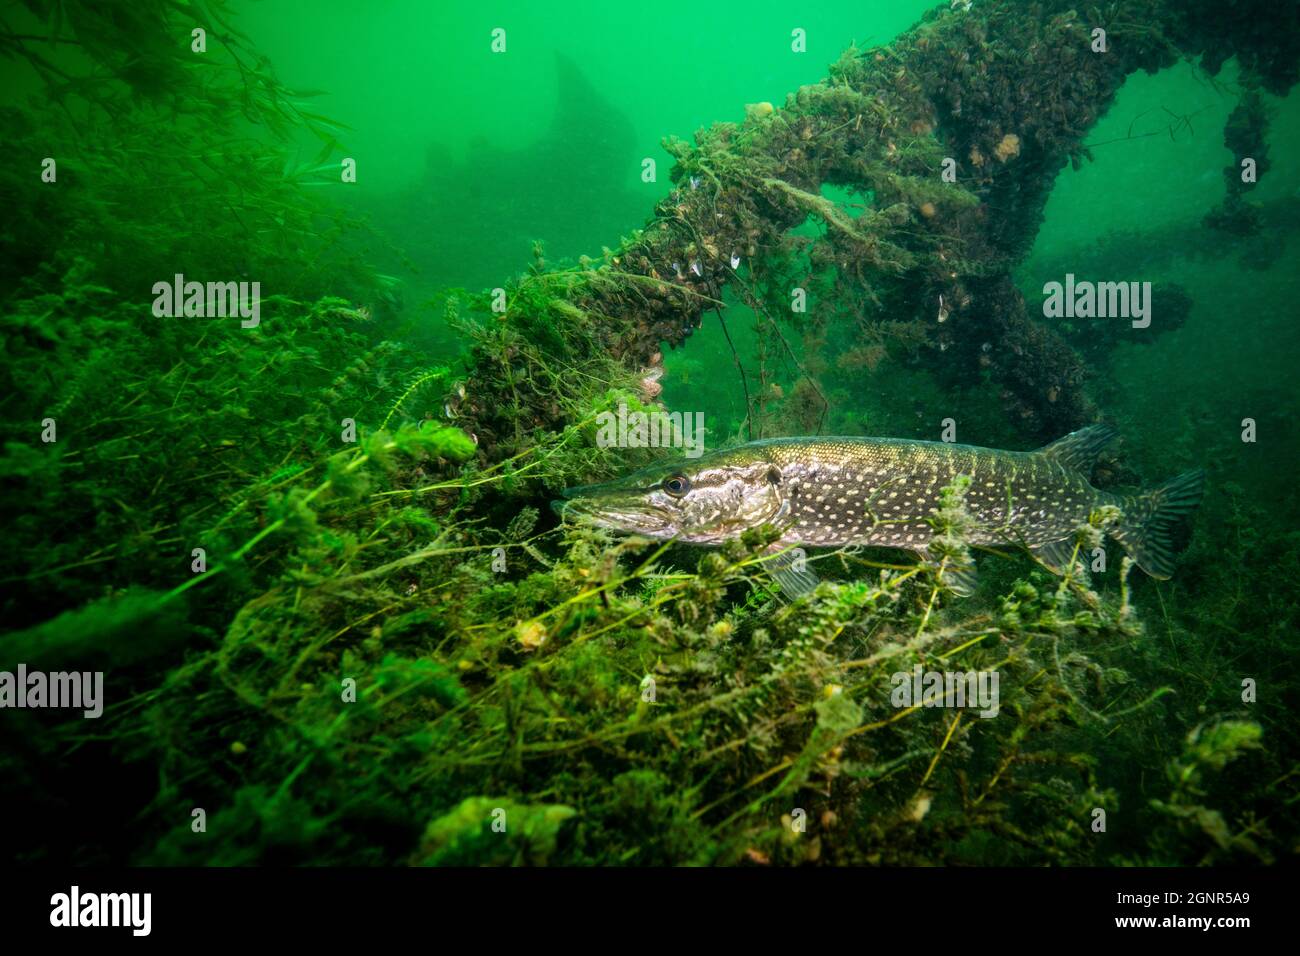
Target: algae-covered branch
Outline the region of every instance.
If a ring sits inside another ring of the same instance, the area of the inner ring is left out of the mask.
[[[1159,0],[1099,5],[994,1],[938,7],[887,46],[846,49],[824,81],[791,92],[783,105],[752,104],[743,123],[719,123],[696,132],[694,144],[669,138],[675,187],[634,237],[563,275],[531,275],[512,290],[507,320],[529,336],[544,324],[566,352],[607,351],[635,372],[665,344],[677,348],[730,297],[770,321],[811,328],[864,326],[878,318],[924,328],[926,362],[933,370],[988,369],[1004,405],[1026,432],[1041,438],[1061,434],[1094,418],[1086,364],[1070,341],[1030,315],[1009,270],[1029,250],[1059,170],[1090,159],[1084,136],[1109,107],[1127,76],[1199,56],[1212,73],[1229,57],[1239,57],[1249,82],[1283,93],[1296,81],[1300,31],[1259,30],[1277,12],[1271,2],[1238,3],[1229,17],[1220,3]],[[511,453],[520,427],[553,431],[569,425],[547,393],[515,390],[520,408],[466,408],[490,458]],[[475,393],[494,395],[503,373],[495,349],[478,350]],[[1260,123],[1249,96],[1234,116],[1229,139],[1244,140]],[[833,190],[857,198],[858,214],[826,195]],[[804,313],[790,309],[796,292],[813,301]],[[818,229],[813,239],[795,228],[810,220]]]

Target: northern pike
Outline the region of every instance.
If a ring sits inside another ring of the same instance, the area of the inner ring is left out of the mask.
[[[1022,545],[1054,573],[1063,574],[1075,553],[1075,532],[1100,506],[1115,505],[1121,514],[1105,527],[1149,576],[1164,580],[1174,572],[1174,531],[1197,508],[1204,488],[1204,471],[1189,471],[1144,494],[1120,495],[1094,488],[1087,477],[1102,449],[1117,433],[1109,426],[1095,424],[1031,452],[1016,452],[949,443],[865,437],[783,438],[755,441],[690,459],[654,465],[612,482],[568,489],[554,507],[560,513],[615,531],[714,546],[767,523],[782,532],[772,551],[780,556],[796,546],[829,547],[856,545],[904,549],[925,555],[936,532],[934,520],[943,490],[962,475],[971,479],[963,500],[974,525],[966,536],[968,545]],[[801,565],[776,559],[768,566],[786,594],[797,595],[812,590],[818,579]],[[962,595],[974,589],[973,568],[954,569],[952,589]]]

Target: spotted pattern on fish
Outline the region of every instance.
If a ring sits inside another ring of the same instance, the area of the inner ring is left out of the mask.
[[[773,440],[748,446],[766,455],[778,469],[789,499],[791,523],[783,535],[783,542],[813,546],[874,545],[925,551],[933,534],[931,519],[939,507],[941,491],[963,474],[972,480],[965,501],[978,526],[970,543],[989,544],[1016,541],[1033,547],[1069,536],[1097,505],[1119,500],[1092,487],[1083,476],[1040,454],[999,451],[946,443],[860,438],[832,438],[807,440]]]
[[[620,531],[713,546],[761,524],[771,524],[781,531],[780,545],[823,547],[871,545],[925,552],[934,534],[932,520],[941,503],[941,492],[961,475],[971,479],[964,504],[976,522],[967,539],[974,545],[1019,544],[1044,554],[1071,537],[1099,506],[1116,505],[1124,518],[1108,530],[1153,577],[1168,577],[1173,568],[1172,527],[1198,505],[1203,485],[1203,471],[1189,472],[1144,495],[1120,496],[1093,487],[1086,476],[1102,447],[1115,435],[1108,426],[1091,426],[1035,451],[1017,452],[948,443],[865,437],[786,438],[757,441],[687,460],[654,466],[611,483],[570,489],[557,511]]]

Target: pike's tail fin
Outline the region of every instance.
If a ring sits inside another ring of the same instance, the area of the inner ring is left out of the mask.
[[[1145,495],[1123,498],[1121,505],[1124,515],[1117,527],[1111,530],[1111,535],[1123,545],[1141,569],[1154,578],[1166,581],[1173,573],[1180,535],[1201,500],[1205,482],[1205,471],[1198,469],[1181,474]]]

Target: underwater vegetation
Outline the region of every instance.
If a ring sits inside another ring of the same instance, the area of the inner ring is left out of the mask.
[[[636,229],[629,197],[601,161],[629,138],[614,118],[580,144],[582,182],[610,193],[611,246],[569,262],[577,229],[495,291],[444,290],[439,306],[462,351],[432,354],[406,337],[404,284],[368,263],[418,254],[318,186],[338,173],[349,131],[279,80],[226,3],[144,1],[110,8],[71,0],[0,13],[0,54],[27,69],[30,97],[0,109],[6,144],[25,161],[2,166],[0,500],[6,537],[0,670],[104,670],[105,710],[92,721],[45,709],[5,709],[0,765],[11,858],[20,863],[200,865],[1204,865],[1284,863],[1299,846],[1295,712],[1300,555],[1295,480],[1264,458],[1242,470],[1237,432],[1209,443],[1192,398],[1170,412],[1164,435],[1106,451],[1087,478],[1116,497],[1198,465],[1210,471],[1206,499],[1170,582],[1147,579],[1116,548],[1101,565],[1076,559],[1104,545],[1104,521],[1079,519],[1060,575],[1014,553],[979,549],[962,480],[945,485],[929,524],[940,549],[926,559],[838,545],[813,556],[822,583],[792,600],[766,566],[780,530],[760,524],[708,551],[557,520],[547,506],[567,488],[610,480],[662,459],[657,449],[609,447],[598,438],[605,415],[662,412],[682,378],[739,410],[710,427],[710,441],[820,434],[906,434],[961,398],[963,441],[1025,450],[1105,418],[1132,436],[1145,424],[1114,399],[1123,364],[1181,341],[1197,303],[1176,281],[1155,285],[1162,324],[1132,349],[1120,324],[1044,323],[1025,303],[1037,289],[1021,275],[1060,172],[1090,161],[1085,139],[1130,75],[1194,58],[1210,77],[1235,60],[1241,89],[1223,140],[1268,168],[1269,105],[1300,79],[1297,11],[1269,3],[1144,0],[1084,10],[1063,2],[942,4],[889,44],[845,50],[825,79],[682,140],[669,138],[674,189]],[[1229,196],[1212,215],[1169,236],[1110,234],[1043,267],[1053,274],[1121,275],[1135,245],[1193,258],[1212,234],[1237,253],[1293,229],[1284,204],[1258,204],[1225,173]],[[175,274],[261,282],[260,321],[155,315],[150,288]],[[972,680],[966,706],[940,706],[932,674],[997,675],[995,703]],[[693,356],[716,325],[728,347],[743,313],[755,361],[728,350]],[[561,62],[574,110],[607,110],[575,65]],[[956,595],[943,556],[972,559],[982,572],[971,596]],[[522,159],[483,145],[475,168],[509,182]],[[434,155],[428,177],[452,195],[468,170]],[[196,61],[185,42],[194,21],[207,23],[213,57]],[[553,170],[566,160],[559,121],[536,162]],[[520,207],[519,235],[540,231],[553,206]],[[450,201],[428,247],[453,234],[461,207]],[[32,172],[58,156],[57,188]],[[1295,410],[1281,382],[1263,392]],[[1100,26],[1112,53],[1090,49]],[[303,137],[319,152],[296,163]]]

